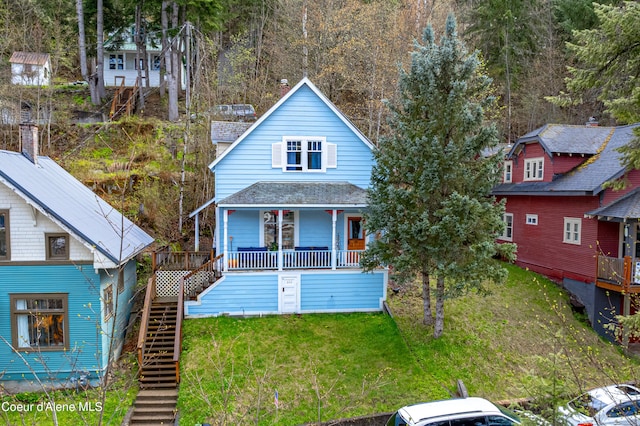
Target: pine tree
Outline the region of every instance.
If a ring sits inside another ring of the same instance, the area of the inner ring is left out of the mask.
[[[433,30],[429,25],[423,33],[423,45],[416,42],[409,72],[401,70],[399,78],[399,102],[391,106],[391,135],[381,140],[380,148],[376,152],[369,197],[370,208],[366,215],[367,230],[380,236],[367,248],[361,264],[370,270],[382,262],[392,266],[395,280],[410,281],[417,276],[421,278],[425,324],[434,326],[434,337],[439,337],[444,329],[444,297],[459,295],[473,289],[482,291],[484,280],[502,281],[506,276],[506,270],[492,257],[499,252],[508,257],[513,255],[513,246],[499,246],[495,241],[497,234],[502,233],[504,205],[496,202],[489,192],[495,184],[501,157],[485,155],[498,144],[496,127],[485,123],[485,110],[494,104],[490,79],[481,73],[477,53],[469,54],[457,35],[455,18],[451,14],[447,19],[445,33],[439,45],[435,43]],[[436,277],[435,298],[435,324],[432,313],[430,280]]]

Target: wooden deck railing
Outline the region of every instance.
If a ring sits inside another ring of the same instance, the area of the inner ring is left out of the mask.
[[[160,269],[167,270],[182,270],[189,271],[194,270],[214,259],[214,254],[213,250],[207,251],[173,251],[169,248],[165,248],[155,252],[152,259],[152,267],[154,272]]]
[[[617,258],[600,255],[596,257],[597,263],[596,282],[599,287],[607,288],[615,291],[628,292],[640,292],[640,281],[635,275],[635,266],[640,259],[634,259],[629,256],[622,258]]]
[[[155,278],[153,275],[148,281],[147,289],[144,302],[137,346],[137,353],[139,366],[143,366],[143,356],[145,348],[147,329],[152,302],[155,297],[156,290],[155,289]]]
[[[178,294],[178,299],[174,347],[173,363],[175,363],[176,375],[176,383],[180,383],[180,369],[179,362],[181,354],[182,340],[183,336],[182,327],[184,316],[184,303],[185,295],[191,297],[191,290],[195,289],[200,291],[214,282],[218,274],[215,267],[217,262],[221,259],[223,255],[219,255],[185,276],[180,278]],[[198,280],[205,279],[207,283],[193,283],[189,284],[194,278]]]

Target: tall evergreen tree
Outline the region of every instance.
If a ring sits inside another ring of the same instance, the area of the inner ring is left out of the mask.
[[[417,43],[412,53],[410,71],[400,71],[398,105],[391,105],[390,136],[382,139],[376,157],[369,194],[370,209],[365,216],[368,231],[379,235],[363,255],[362,265],[370,270],[382,262],[393,267],[396,279],[406,281],[421,277],[425,324],[434,325],[434,338],[443,333],[445,297],[459,295],[474,289],[482,292],[484,280],[502,281],[506,276],[506,270],[492,258],[498,251],[511,258],[514,246],[496,244],[495,238],[503,229],[502,217],[504,205],[496,202],[489,194],[497,179],[501,157],[483,155],[498,144],[496,127],[484,123],[485,110],[494,104],[490,79],[481,73],[477,53],[469,54],[457,35],[455,18],[451,15],[447,18],[445,34],[438,45],[434,40],[433,30],[429,25],[423,33],[423,44]],[[436,278],[435,294],[435,321],[432,313],[430,280]]]

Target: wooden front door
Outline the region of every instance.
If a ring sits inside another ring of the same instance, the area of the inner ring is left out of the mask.
[[[364,250],[365,248],[364,230],[363,221],[362,217],[356,216],[348,217],[347,234],[348,232],[347,249],[350,250]]]

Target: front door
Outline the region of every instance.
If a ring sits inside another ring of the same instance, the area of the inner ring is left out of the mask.
[[[279,297],[278,301],[279,305],[279,312],[284,314],[291,313],[295,313],[299,311],[299,297],[300,275],[295,275],[284,274],[279,276]]]
[[[362,217],[358,216],[350,216],[346,219],[348,220],[347,229],[348,238],[347,243],[347,250],[364,250],[365,248],[364,230]]]

